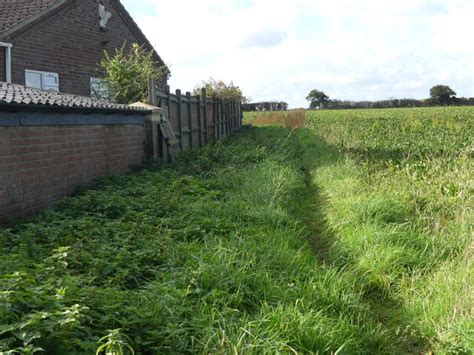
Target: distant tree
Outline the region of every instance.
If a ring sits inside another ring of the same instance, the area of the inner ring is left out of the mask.
[[[433,87],[432,87],[430,91],[430,96],[433,103],[441,105],[447,105],[452,104],[454,99],[455,99],[456,93],[449,86],[441,85],[437,85]]]
[[[312,90],[305,99],[310,102],[310,109],[312,109],[323,108],[325,103],[329,102],[329,97],[322,91],[317,90]]]
[[[215,96],[221,99],[228,100],[235,100],[239,101],[243,104],[249,103],[249,99],[243,95],[242,91],[239,87],[234,85],[233,81],[226,83],[221,80],[216,80],[211,77],[207,81],[203,81],[202,83],[197,85],[193,91],[193,95],[200,95],[203,88],[205,88],[208,97],[212,97]]]
[[[99,74],[102,78],[95,83],[92,92],[92,96],[100,99],[104,99],[123,104],[129,104],[137,101],[148,102],[148,91],[149,79],[152,78],[158,81],[169,75],[169,69],[165,66],[159,66],[154,59],[152,51],[147,51],[138,44],[133,43],[130,50],[126,50],[124,46],[116,50],[113,56],[105,52],[104,57],[100,63],[98,70]]]

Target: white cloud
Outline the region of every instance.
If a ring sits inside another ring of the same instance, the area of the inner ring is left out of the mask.
[[[245,94],[256,100],[286,100],[294,107],[306,106],[305,97],[308,91],[315,88],[325,90],[330,97],[344,99],[384,99],[392,96],[421,98],[427,96],[431,86],[440,83],[450,85],[459,95],[474,96],[474,48],[470,43],[473,32],[474,4],[473,0],[452,0],[448,3],[435,0],[400,0],[396,2],[385,0],[335,0],[331,1],[313,0],[200,0],[169,1],[165,0],[147,0],[147,4],[153,6],[154,12],[144,16],[139,1],[122,0],[132,13],[137,10],[135,18],[164,60],[171,64],[172,76],[170,83],[172,87],[190,91],[197,83],[211,76],[217,79],[232,80],[244,90]]]
[[[286,38],[286,34],[277,30],[263,30],[250,35],[245,39],[243,44],[243,48],[258,48],[273,47],[278,45],[282,43]]]

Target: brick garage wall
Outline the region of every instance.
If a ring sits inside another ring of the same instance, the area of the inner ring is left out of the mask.
[[[67,7],[58,9],[40,22],[20,33],[15,34],[7,40],[13,44],[12,53],[12,81],[16,84],[25,85],[25,69],[50,72],[55,72],[59,74],[59,88],[61,92],[86,96],[90,96],[90,77],[97,77],[97,66],[103,57],[104,51],[111,53],[125,44],[139,43],[149,50],[153,49],[137,33],[132,31],[125,17],[119,12],[114,4],[117,0],[109,0],[101,1],[112,14],[105,32],[99,28],[98,0],[77,0],[71,2]],[[165,79],[160,85],[165,85]]]
[[[12,221],[32,216],[52,203],[60,197],[70,194],[79,186],[86,185],[93,179],[108,173],[126,173],[130,166],[141,164],[144,157],[145,130],[143,125],[104,125],[84,126],[71,126],[0,127],[0,224],[5,224]]]

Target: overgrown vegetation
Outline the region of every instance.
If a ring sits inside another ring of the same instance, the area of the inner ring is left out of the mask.
[[[223,100],[234,100],[243,104],[249,103],[249,98],[245,97],[240,87],[236,86],[233,82],[227,83],[221,80],[216,80],[212,77],[207,80],[196,86],[193,91],[193,95],[197,96],[201,95],[202,89],[206,89],[206,95],[209,97],[216,97]]]
[[[96,351],[150,353],[390,353],[472,353],[472,205],[472,162],[473,110],[448,108],[427,110],[325,111],[308,113],[307,128],[261,127],[245,128],[233,138],[181,156],[173,167],[149,168],[125,177],[110,177],[72,198],[66,198],[31,222],[0,231],[0,350],[30,353],[43,349],[48,354],[92,353]]]
[[[149,80],[152,79],[159,81],[169,75],[169,70],[166,66],[158,64],[153,51],[148,51],[138,44],[134,43],[129,50],[125,45],[115,51],[114,56],[104,51],[104,57],[100,62],[98,75],[102,79],[96,79],[92,86],[92,96],[97,98],[111,101],[123,104],[130,104],[136,102],[143,102],[148,103],[149,99]]]

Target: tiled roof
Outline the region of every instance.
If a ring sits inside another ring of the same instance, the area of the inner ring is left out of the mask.
[[[39,106],[54,108],[85,109],[98,110],[148,112],[142,108],[132,107],[125,105],[112,103],[107,101],[94,99],[87,97],[61,93],[50,91],[46,91],[30,88],[20,85],[9,84],[4,82],[0,82],[0,106],[24,105],[26,107],[34,105]]]
[[[57,0],[0,0],[0,33],[7,31],[20,24],[27,19],[39,13],[57,2]]]

